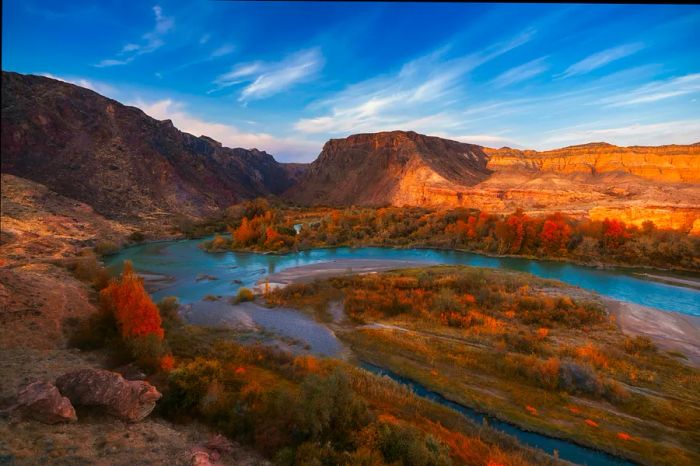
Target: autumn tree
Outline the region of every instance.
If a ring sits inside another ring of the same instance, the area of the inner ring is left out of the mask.
[[[108,286],[100,293],[103,304],[112,310],[122,337],[126,338],[155,335],[160,339],[164,337],[159,310],[143,287],[142,279],[136,274],[130,261],[125,261],[121,276],[117,279],[112,280]]]
[[[250,220],[245,216],[242,220],[241,225],[233,231],[233,235],[235,242],[239,245],[243,246],[247,246],[258,238],[258,232],[255,227],[254,221]]]
[[[155,369],[159,367],[161,358],[165,357],[167,352],[163,341],[164,335],[160,313],[158,308],[153,302],[144,288],[142,280],[134,271],[130,261],[125,261],[121,277],[112,280],[107,287],[100,292],[101,301],[104,310],[114,316],[119,333],[130,354],[141,366]]]
[[[616,219],[610,220],[606,218],[603,222],[603,244],[606,250],[616,249],[620,247],[630,236],[626,229],[625,223]]]
[[[561,253],[566,251],[567,246],[572,230],[561,213],[555,213],[555,214],[548,216],[543,224],[540,238],[543,248],[550,253]]]

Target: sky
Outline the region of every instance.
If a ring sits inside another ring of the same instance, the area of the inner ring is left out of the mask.
[[[2,70],[47,76],[77,84],[126,104],[137,106],[155,119],[171,119],[177,128],[196,135],[207,135],[230,147],[258,148],[274,155],[278,161],[312,162],[328,139],[363,133],[392,130],[408,130],[491,147],[504,146],[542,150],[603,140],[618,145],[682,144],[700,142],[700,5],[626,5],[322,2],[132,1],[73,1],[4,0],[2,20]]]

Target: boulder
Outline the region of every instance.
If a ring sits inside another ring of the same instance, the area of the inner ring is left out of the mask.
[[[190,462],[190,466],[212,466],[212,459],[207,451],[197,449],[191,453]]]
[[[134,422],[140,421],[150,414],[154,408],[156,402],[162,396],[153,385],[144,381],[127,381],[118,373],[100,369],[83,369],[62,375],[56,381],[56,385],[62,394],[68,397],[75,406],[90,406],[106,408],[107,412],[123,420]]]
[[[69,399],[61,395],[58,389],[53,384],[45,382],[38,381],[29,384],[19,391],[15,412],[23,417],[32,419],[49,424],[65,422],[74,422],[78,420],[74,408]]]

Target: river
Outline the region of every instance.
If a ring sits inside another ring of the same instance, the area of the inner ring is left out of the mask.
[[[370,247],[317,249],[281,255],[232,252],[209,254],[198,247],[203,240],[182,240],[143,244],[125,249],[107,259],[107,266],[117,272],[124,260],[131,260],[137,272],[168,276],[152,294],[156,300],[166,296],[177,296],[187,310],[188,320],[200,324],[227,325],[231,322],[257,325],[286,337],[306,342],[306,349],[321,355],[338,356],[344,349],[327,327],[308,316],[292,309],[286,309],[272,316],[270,310],[260,308],[250,303],[244,306],[231,306],[222,301],[203,301],[206,295],[230,297],[242,286],[251,287],[267,275],[290,268],[316,263],[349,259],[401,260],[498,268],[526,272],[545,278],[556,279],[612,298],[665,310],[700,316],[700,290],[641,279],[633,269],[601,269],[553,261],[492,257],[457,251],[421,249],[395,249]],[[555,449],[561,458],[575,463],[593,465],[630,464],[604,453],[565,441],[523,430],[509,423],[487,418],[492,426],[516,437],[524,444],[552,453]],[[419,395],[454,409],[479,424],[486,416],[449,400],[412,381],[375,366],[364,365],[365,369],[388,376],[398,382],[409,386]],[[275,342],[295,351],[288,341]]]

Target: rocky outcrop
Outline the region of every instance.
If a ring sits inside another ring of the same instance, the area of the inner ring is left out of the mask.
[[[169,121],[156,121],[137,108],[123,105],[87,89],[44,77],[2,72],[2,171],[41,183],[59,194],[90,204],[98,213],[114,220],[157,219],[173,214],[201,216],[244,199],[280,193],[292,185],[287,171],[270,155],[262,151],[227,148],[208,137],[197,137],[180,131]]]
[[[295,186],[287,194],[293,201],[304,204],[356,205],[426,205],[433,204],[432,192],[453,191],[452,196],[458,198],[454,191],[474,185],[487,178],[491,172],[486,168],[487,158],[481,147],[440,138],[421,135],[414,132],[394,131],[372,134],[359,134],[343,139],[333,139],[327,142],[317,160],[311,164]]]
[[[144,381],[127,381],[120,374],[100,369],[83,369],[62,375],[56,381],[56,385],[62,394],[66,396],[76,406],[93,406],[106,408],[107,412],[121,419],[132,422],[140,421],[150,414],[154,408],[156,402],[162,396],[154,386]]]
[[[656,181],[665,182],[700,183],[700,144],[686,145],[670,145],[653,147],[643,146],[620,147],[605,143],[590,143],[541,152],[530,150],[520,150],[508,148],[495,149],[483,148],[489,156],[488,167],[494,171],[517,168],[540,172],[554,172],[563,174],[582,173],[593,175],[612,172],[625,173]]]
[[[328,142],[319,157],[288,193],[291,199],[302,204],[452,207],[476,208],[495,213],[511,213],[519,207],[535,215],[561,211],[573,216],[598,218],[613,217],[638,225],[651,219],[661,228],[673,228],[689,232],[698,230],[700,195],[700,145],[647,147],[619,147],[603,143],[574,146],[547,152],[525,151],[507,148],[491,149],[408,132],[365,134]]]
[[[48,424],[52,424],[77,421],[77,417],[73,406],[68,398],[64,397],[54,385],[46,382],[37,381],[29,384],[20,390],[18,395],[17,404],[13,412],[21,417],[36,420]]]
[[[614,219],[618,219],[628,224],[636,225],[641,227],[645,221],[653,221],[657,228],[681,230],[695,235],[700,234],[697,227],[700,223],[700,206],[687,206],[679,205],[671,207],[667,206],[643,205],[628,205],[630,206],[611,207],[601,206],[592,208],[589,213],[590,218],[594,220]]]

